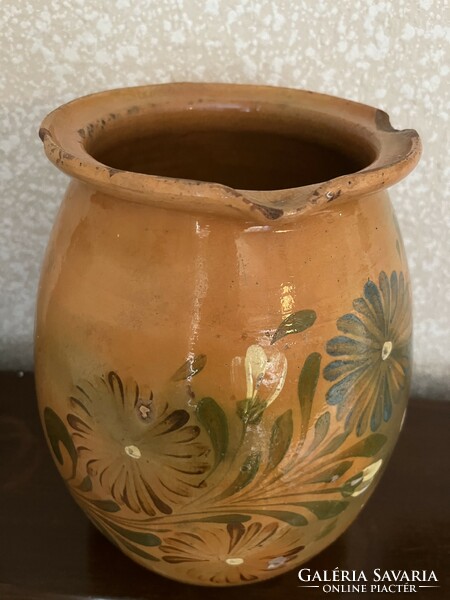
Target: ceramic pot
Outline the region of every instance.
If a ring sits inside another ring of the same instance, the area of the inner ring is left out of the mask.
[[[97,528],[133,560],[162,575],[190,584],[237,585],[268,579],[301,564],[330,544],[350,525],[373,490],[395,445],[405,413],[411,365],[411,307],[409,275],[400,232],[386,189],[406,175],[419,159],[420,143],[415,130],[393,130],[384,111],[330,96],[281,88],[211,84],[171,84],[110,91],[81,98],[55,110],[44,120],[40,133],[48,158],[72,178],[53,229],[42,271],[36,320],[36,379],[42,421],[53,456],[71,494]]]

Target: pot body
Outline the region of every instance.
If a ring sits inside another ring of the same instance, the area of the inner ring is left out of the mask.
[[[235,585],[268,579],[300,565],[336,539],[352,522],[373,490],[399,434],[407,400],[410,368],[411,308],[407,265],[395,216],[386,191],[334,202],[293,222],[263,225],[207,214],[172,211],[123,200],[73,179],[61,207],[47,251],[40,285],[36,325],[36,379],[42,421],[57,465],[73,497],[96,526],[133,560],[160,574],[187,583],[207,585]]]

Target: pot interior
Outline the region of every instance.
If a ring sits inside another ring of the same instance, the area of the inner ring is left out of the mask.
[[[217,183],[241,190],[273,190],[300,187],[325,181],[361,170],[369,165],[374,158],[374,151],[364,138],[342,124],[338,126],[324,122],[320,115],[294,119],[270,110],[233,110],[214,107],[214,110],[156,111],[132,120],[125,118],[116,122],[114,130],[106,130],[97,136],[88,151],[98,161],[112,168],[136,173]]]

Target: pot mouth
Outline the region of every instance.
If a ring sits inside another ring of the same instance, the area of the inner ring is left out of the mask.
[[[420,156],[421,146],[417,131],[409,129],[398,131],[393,128],[386,113],[373,107],[327,95],[303,90],[266,86],[207,83],[175,83],[143,86],[106,91],[79,98],[54,110],[44,119],[39,132],[49,159],[64,172],[105,193],[125,199],[167,208],[233,216],[264,223],[290,220],[336,200],[370,194],[396,183],[414,168]]]

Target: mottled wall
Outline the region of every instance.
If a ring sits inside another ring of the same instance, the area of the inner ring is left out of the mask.
[[[415,392],[446,396],[450,349],[450,214],[446,179],[448,140],[449,7],[446,0],[293,0],[289,1],[263,0],[98,0],[94,1],[74,0],[2,0],[1,23],[2,46],[0,70],[1,113],[0,160],[1,191],[0,208],[0,367],[31,368],[34,301],[39,268],[48,234],[67,181],[45,158],[36,132],[41,119],[49,110],[77,96],[111,87],[180,80],[264,83],[306,88],[334,94],[379,106],[389,112],[396,128],[415,127],[422,135],[425,153],[418,169],[392,192],[407,247],[415,290]]]

